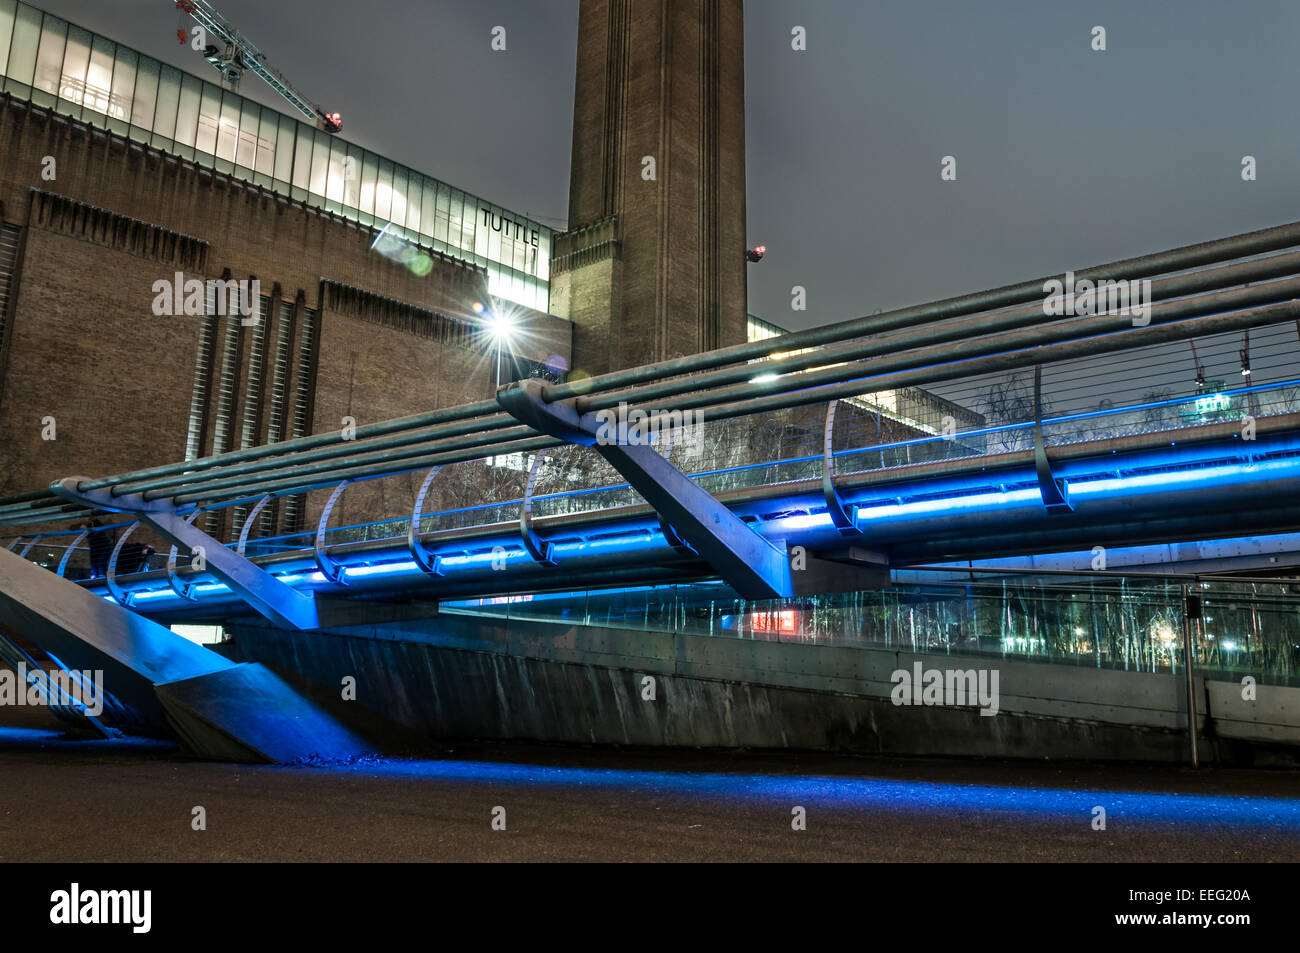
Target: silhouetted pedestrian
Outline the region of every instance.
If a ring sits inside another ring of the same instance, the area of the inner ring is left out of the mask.
[[[152,547],[146,544],[136,542],[124,544],[118,558],[115,573],[124,575],[148,569],[148,558],[155,551]]]
[[[112,531],[100,528],[102,524],[98,518],[93,518],[85,524],[85,528],[90,530],[88,541],[90,556],[91,578],[97,578],[106,576],[110,557],[116,541],[116,536]]]

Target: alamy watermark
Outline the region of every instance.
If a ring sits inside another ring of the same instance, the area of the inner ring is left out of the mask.
[[[29,673],[26,662],[20,662],[16,670],[0,668],[0,706],[47,706],[53,703],[64,704],[70,699],[84,706],[86,714],[95,717],[103,714],[105,695],[103,684],[104,674],[102,670],[84,670],[76,673],[61,669],[48,672],[40,670]]]
[[[676,445],[683,446],[690,456],[699,456],[704,450],[704,420],[702,410],[647,411],[639,408],[629,409],[625,401],[616,407],[599,410],[596,415],[599,425],[596,431],[597,445],[648,445],[656,442],[662,434]]]
[[[175,316],[179,315],[202,316],[208,314],[206,288],[211,287],[214,299],[212,313],[221,316],[240,316],[242,325],[256,325],[261,318],[256,309],[261,293],[260,280],[212,280],[207,282],[194,278],[186,280],[183,273],[176,272],[173,279],[160,279],[152,284],[153,295],[152,309],[154,316]]]
[[[910,671],[905,669],[895,670],[890,677],[894,687],[891,692],[891,701],[896,706],[979,706],[981,716],[995,716],[1000,711],[999,690],[999,671],[986,669],[955,670],[924,669],[922,663],[917,660]]]
[[[1067,271],[1062,279],[1049,279],[1044,284],[1043,314],[1050,317],[1114,314],[1132,317],[1133,327],[1144,327],[1150,323],[1151,279],[1092,280],[1088,279],[1076,279],[1073,271]]]
[[[83,889],[80,884],[73,882],[67,890],[56,890],[51,895],[50,923],[57,925],[129,925],[136,934],[150,933],[151,926],[152,890],[101,890]]]

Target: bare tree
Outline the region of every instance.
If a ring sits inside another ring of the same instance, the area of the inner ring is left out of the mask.
[[[979,401],[988,426],[997,427],[1015,424],[1032,423],[1035,418],[1035,406],[1032,370],[1012,372],[1001,380],[992,382]],[[989,448],[1005,452],[1029,448],[1033,443],[1032,430],[1025,426],[989,434]],[[1044,398],[1042,409],[1043,417],[1048,415],[1050,403]]]
[[[1166,387],[1145,393],[1140,400],[1142,404],[1159,404],[1163,406],[1148,407],[1143,410],[1143,422],[1148,425],[1162,428],[1177,416],[1177,407],[1172,405],[1164,404],[1174,396],[1172,389]]]

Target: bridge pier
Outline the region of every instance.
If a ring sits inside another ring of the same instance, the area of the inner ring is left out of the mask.
[[[103,671],[105,687],[156,729],[169,729],[198,757],[217,760],[287,763],[313,756],[334,759],[353,757],[375,750],[358,734],[264,666],[256,663],[235,663],[176,634],[166,628],[10,552],[0,551],[0,623],[77,669]]]

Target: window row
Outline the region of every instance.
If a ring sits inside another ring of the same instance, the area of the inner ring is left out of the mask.
[[[17,0],[0,0],[0,68],[6,91],[111,130],[191,158],[196,153],[227,163],[250,180],[367,224],[392,226],[411,239],[488,266],[501,295],[544,311],[547,307],[551,234],[545,228],[269,108],[264,107]]]

